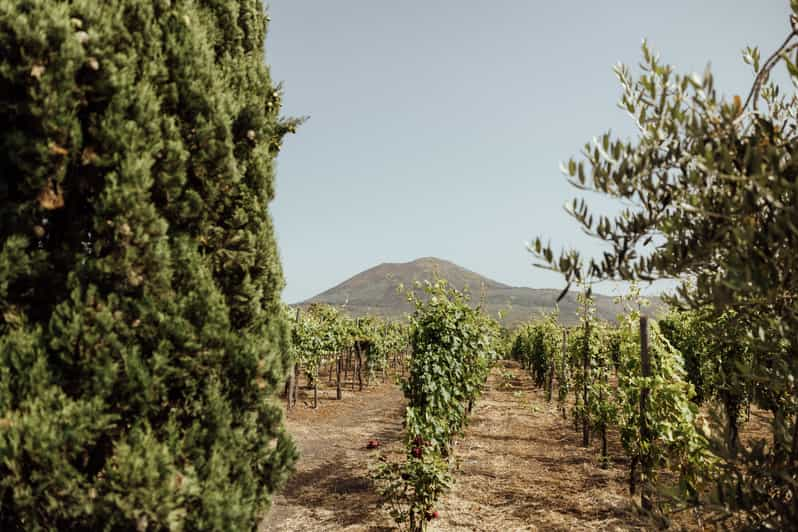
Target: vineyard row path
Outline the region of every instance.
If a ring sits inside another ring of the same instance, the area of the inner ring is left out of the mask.
[[[626,461],[616,458],[607,469],[599,467],[597,447],[581,448],[581,436],[559,412],[555,401],[546,402],[543,391],[534,388],[529,375],[514,362],[502,361],[492,371],[484,393],[478,400],[463,438],[456,440],[455,454],[458,465],[454,474],[455,484],[438,506],[440,517],[431,523],[430,530],[508,531],[515,530],[643,530],[648,528],[638,516],[626,493]],[[368,468],[375,463],[380,453],[395,459],[402,456],[402,421],[406,402],[396,383],[374,385],[361,393],[346,390],[342,401],[336,401],[334,388],[320,388],[319,409],[309,409],[312,399],[300,397],[299,406],[287,413],[286,425],[302,454],[295,474],[274,501],[272,509],[259,528],[263,531],[379,531],[396,530],[390,516],[376,507],[377,499],[368,477]],[[369,439],[380,440],[380,449],[375,451],[364,448]],[[616,442],[611,442],[610,454],[621,455]]]

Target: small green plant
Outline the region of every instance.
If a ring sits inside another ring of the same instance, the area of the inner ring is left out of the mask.
[[[450,473],[450,460],[443,458],[440,453],[430,448],[427,442],[417,438],[410,449],[404,462],[389,462],[382,457],[370,474],[375,483],[378,493],[388,508],[390,515],[401,529],[413,532],[425,530],[428,522],[438,517],[438,513],[434,508],[435,503],[444,492],[451,486],[452,480]]]

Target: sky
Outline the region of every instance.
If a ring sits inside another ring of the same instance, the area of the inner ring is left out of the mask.
[[[291,304],[306,299],[382,262],[404,262],[427,256],[442,258],[505,284],[538,288],[563,288],[561,275],[532,266],[534,259],[524,244],[542,235],[558,248],[573,247],[594,256],[602,249],[564,210],[564,205],[579,194],[560,172],[561,163],[578,154],[585,143],[608,130],[627,138],[635,136],[633,121],[617,105],[621,91],[612,69],[618,62],[636,66],[641,58],[640,46],[643,39],[680,73],[703,72],[709,62],[721,95],[747,94],[754,76],[740,58],[743,47],[757,44],[766,58],[789,34],[789,0],[619,0],[597,1],[448,0],[270,0],[266,58],[273,80],[283,83],[284,115],[309,117],[296,134],[286,138],[277,163],[276,199],[271,206],[286,282],[283,299]],[[590,194],[588,203],[606,210],[612,206],[603,198]]]

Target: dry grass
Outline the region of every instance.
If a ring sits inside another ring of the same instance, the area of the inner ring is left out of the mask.
[[[581,448],[581,435],[557,412],[556,403],[546,403],[542,391],[534,389],[530,378],[513,363],[505,361],[504,367],[494,371],[488,382],[488,390],[478,403],[464,437],[458,444],[456,454],[460,464],[455,486],[442,503],[442,518],[432,530],[644,530],[651,527],[646,521],[639,517],[626,492],[625,464],[618,462],[612,463],[605,469],[600,467],[596,448]],[[504,387],[499,371],[511,371],[514,376],[510,387]]]
[[[636,504],[628,495],[628,463],[624,458],[616,433],[609,434],[610,462],[606,468],[600,466],[598,442],[587,448],[581,447],[581,432],[576,432],[570,420],[562,419],[555,402],[547,403],[541,390],[534,389],[530,377],[513,362],[502,362],[491,374],[485,392],[476,405],[465,435],[455,443],[456,470],[454,487],[439,504],[440,518],[431,522],[430,531],[511,531],[652,530],[657,525],[638,512]],[[287,425],[302,453],[296,474],[277,498],[260,530],[289,531],[375,531],[396,529],[388,514],[377,507],[378,500],[369,481],[368,470],[380,453],[395,457],[402,456],[402,423],[405,401],[397,385],[387,382],[358,393],[346,390],[343,401],[336,401],[334,388],[321,388],[319,409],[309,408],[313,397],[305,390],[297,408],[287,413]],[[673,529],[700,529],[691,515],[685,514],[675,520]],[[745,434],[764,432],[764,422],[753,415]],[[368,439],[379,439],[383,444],[378,452],[364,449]]]
[[[369,481],[368,468],[376,459],[379,451],[368,451],[365,446],[369,439],[379,439],[385,448],[393,447],[398,449],[401,444],[404,401],[402,393],[395,384],[379,384],[361,392],[345,390],[343,400],[335,401],[335,390],[331,388],[320,388],[318,409],[311,408],[312,392],[301,390],[298,406],[287,413],[286,426],[298,445],[301,455],[296,472],[281,494],[275,497],[272,510],[261,524],[260,530],[287,531],[392,530],[392,519],[377,510],[377,497]]]

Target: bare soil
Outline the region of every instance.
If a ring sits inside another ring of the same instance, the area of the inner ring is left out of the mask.
[[[556,402],[547,403],[543,392],[533,387],[530,377],[515,362],[501,362],[492,372],[484,393],[476,405],[464,436],[455,443],[457,465],[454,488],[443,498],[438,509],[440,517],[430,523],[430,531],[508,531],[651,530],[655,525],[641,517],[627,491],[628,464],[623,460],[611,460],[607,468],[601,468],[597,441],[588,448],[581,447],[581,434],[558,412]],[[388,514],[380,508],[367,472],[381,453],[395,458],[402,455],[402,420],[404,416],[404,398],[396,383],[377,384],[362,392],[345,391],[343,400],[335,401],[335,389],[321,388],[318,409],[311,409],[312,393],[304,391],[298,406],[287,413],[287,426],[302,453],[296,472],[281,494],[275,497],[272,510],[260,527],[263,531],[376,531],[397,529]],[[610,437],[610,456],[621,456],[616,437]],[[380,450],[366,450],[368,439],[379,439]]]
[[[337,401],[334,387],[322,386],[319,390],[318,408],[312,408],[312,390],[300,389],[297,407],[286,412],[286,426],[301,454],[295,473],[281,493],[274,498],[271,511],[261,524],[260,531],[273,531],[393,530],[393,520],[377,509],[378,498],[369,480],[368,467],[375,463],[380,452],[391,446],[398,450],[402,444],[402,424],[405,406],[403,394],[395,383],[376,384],[362,391],[351,391],[351,382],[344,385],[343,400]],[[382,444],[379,450],[365,449],[369,439],[378,439]]]

